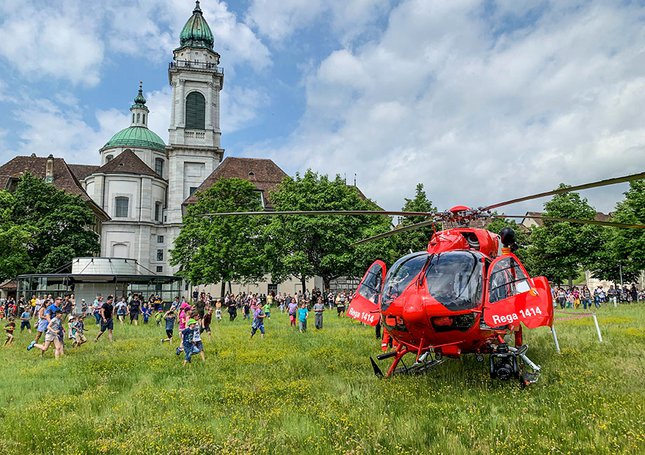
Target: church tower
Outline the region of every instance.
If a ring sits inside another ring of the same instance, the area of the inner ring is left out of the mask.
[[[213,50],[214,42],[213,35],[201,11],[200,2],[196,0],[196,5],[192,15],[185,25],[180,35],[180,46],[173,51],[173,60],[169,65],[168,75],[173,94],[169,129],[168,162],[168,192],[166,214],[166,224],[177,226],[177,235],[182,221],[182,204],[217,166],[222,160],[224,151],[220,146],[220,91],[223,86],[224,72],[219,66],[220,55]]]

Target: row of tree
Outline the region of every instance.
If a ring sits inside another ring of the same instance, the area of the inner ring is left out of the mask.
[[[194,284],[258,281],[269,272],[274,282],[280,282],[290,276],[298,278],[303,284],[309,277],[320,276],[327,288],[331,280],[344,276],[360,276],[374,259],[382,259],[388,264],[411,251],[424,250],[432,233],[432,226],[407,232],[367,244],[355,245],[358,240],[392,229],[390,217],[380,215],[360,216],[309,215],[289,216],[214,216],[216,212],[263,211],[256,187],[248,181],[239,179],[222,179],[208,190],[199,194],[197,203],[188,208],[182,231],[171,254],[171,264],[180,266],[180,274]],[[645,233],[641,230],[618,229],[579,223],[545,221],[543,225],[527,230],[513,222],[498,218],[486,227],[496,233],[506,226],[514,227],[522,247],[518,253],[532,275],[545,275],[554,283],[571,282],[584,270],[592,270],[597,277],[617,281],[621,273],[624,280],[633,280],[645,267]],[[285,179],[269,197],[275,211],[354,210],[379,210],[377,205],[364,197],[357,188],[348,185],[338,175],[335,180],[308,170],[304,175]],[[597,211],[575,192],[554,196],[545,206],[545,216],[583,220],[594,220]],[[618,204],[612,219],[620,223],[645,224],[645,181],[632,182],[624,201]],[[401,210],[415,212],[432,212],[436,210],[427,196],[422,184],[418,184],[413,199],[406,199]],[[423,221],[424,217],[403,217],[399,222],[405,226]]]

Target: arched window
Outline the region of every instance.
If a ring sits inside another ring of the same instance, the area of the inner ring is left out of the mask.
[[[140,113],[137,113],[136,116],[137,123],[139,123],[140,119]]]
[[[145,125],[146,119],[146,114],[142,114],[142,123],[144,123]]]
[[[204,96],[198,92],[190,92],[186,99],[186,120],[185,127],[188,129],[205,129],[205,112],[206,104]]]
[[[132,123],[135,123],[135,115],[133,112],[132,117]]]
[[[112,160],[113,159],[113,155],[107,155],[106,158],[106,163]]]

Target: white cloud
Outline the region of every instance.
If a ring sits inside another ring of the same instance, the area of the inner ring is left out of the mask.
[[[23,3],[24,8],[16,8],[13,1],[0,6],[0,13],[5,18],[0,24],[0,35],[7,38],[0,40],[0,56],[21,73],[32,79],[61,76],[75,83],[94,85],[99,81],[100,65],[104,54],[104,45],[97,36],[96,26],[92,22],[83,20],[82,10],[72,2],[59,2],[55,7],[39,8],[30,3]]]
[[[332,31],[337,35],[336,39],[341,42],[348,42],[362,32],[388,8],[391,1],[387,0],[348,0],[341,2],[332,2],[320,0],[284,0],[280,1],[254,0],[247,13],[246,20],[258,29],[260,33],[275,42],[285,40],[295,33],[311,25],[318,20],[329,22]]]
[[[348,48],[331,53],[307,78],[307,110],[302,126],[294,133],[288,147],[268,152],[291,170],[311,168],[333,174],[359,172],[359,184],[366,194],[388,208],[400,208],[404,197],[412,196],[416,182],[423,182],[435,205],[442,209],[458,204],[482,205],[555,187],[560,182],[574,184],[643,170],[644,164],[645,125],[640,114],[645,100],[645,65],[641,45],[645,37],[637,6],[596,3],[529,5],[533,9],[501,8],[496,15],[483,15],[478,1],[448,1],[403,1],[389,16],[388,28],[379,40],[355,50]]]
[[[103,66],[106,59],[118,60],[121,55],[135,55],[149,61],[156,62],[169,57],[169,50],[179,47],[179,32],[192,13],[189,3],[179,0],[114,0],[102,2],[89,2],[82,0],[60,0],[54,3],[8,0],[0,4],[0,36],[11,38],[0,40],[0,56],[8,66],[13,68],[31,81],[52,77],[91,87],[99,83]],[[227,67],[232,70],[238,64],[247,64],[259,70],[270,64],[269,51],[246,25],[238,21],[236,16],[228,10],[225,2],[208,2],[202,8],[215,37],[216,49],[226,51],[230,57],[227,61]]]

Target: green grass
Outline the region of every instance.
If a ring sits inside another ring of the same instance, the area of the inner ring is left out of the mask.
[[[207,363],[196,360],[184,369],[172,346],[159,344],[164,331],[154,325],[135,327],[116,325],[114,344],[103,338],[99,343],[90,342],[56,362],[51,351],[42,359],[35,351],[27,352],[28,334],[18,334],[16,344],[0,351],[0,454],[55,453],[371,453],[645,453],[645,304],[601,309],[598,314],[605,343],[598,343],[591,318],[556,322],[563,354],[556,354],[549,329],[527,331],[525,338],[530,347],[529,356],[544,368],[539,382],[523,391],[515,382],[493,382],[488,378],[487,365],[470,357],[444,363],[426,375],[379,380],[372,373],[367,356],[379,353],[372,329],[327,312],[324,329],[301,334],[290,330],[286,316],[275,312],[267,323],[267,338],[249,340],[249,323],[241,320],[216,322],[212,340],[205,339]],[[90,322],[89,339],[97,333]]]

